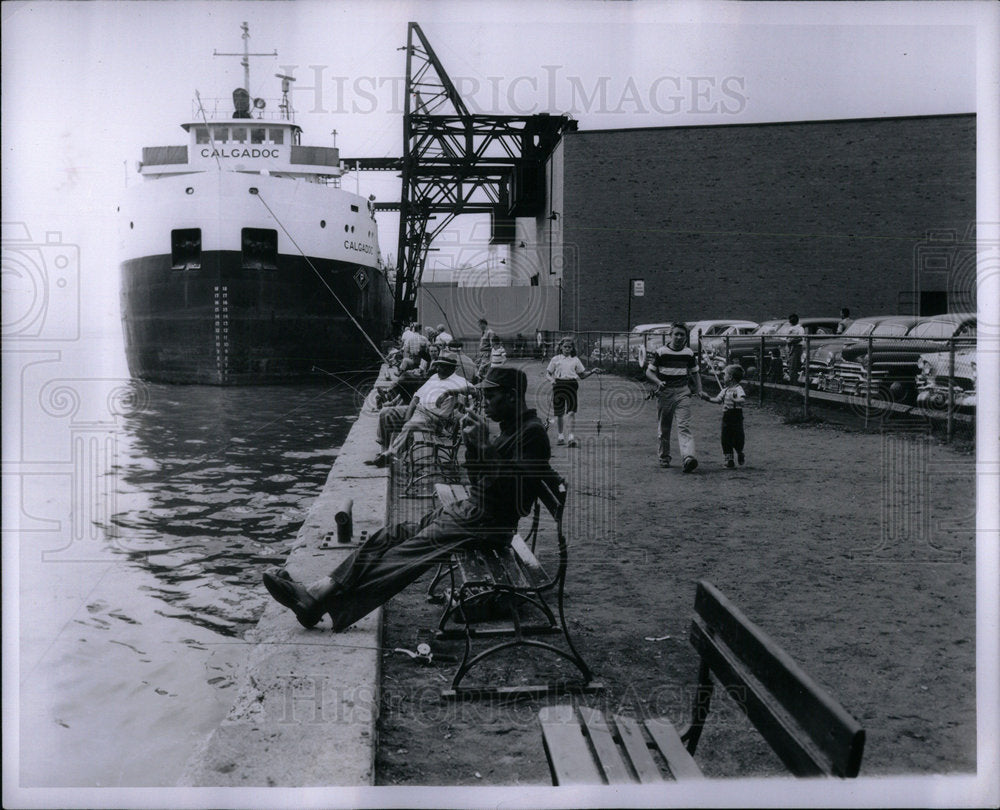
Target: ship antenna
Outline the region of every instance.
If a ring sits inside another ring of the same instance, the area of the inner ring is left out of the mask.
[[[200,114],[207,130],[211,148],[219,170],[221,172],[222,168],[218,150],[214,141],[212,134],[212,128],[209,126],[199,92],[196,88],[195,94]]]
[[[249,57],[253,56],[258,57],[271,56],[275,57],[279,55],[275,49],[272,53],[250,53],[248,50],[248,41],[250,37],[248,23],[244,22],[241,24],[243,44],[243,53],[220,53],[213,49],[213,56],[242,56],[241,64],[244,70],[244,89],[250,94],[250,80]]]
[[[293,120],[291,116],[292,111],[290,101],[288,95],[291,86],[290,83],[296,80],[293,76],[278,73],[274,75],[282,80],[282,100],[279,108],[282,112],[284,120]]]

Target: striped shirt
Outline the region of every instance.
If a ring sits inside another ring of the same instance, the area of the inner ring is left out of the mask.
[[[698,368],[694,354],[691,348],[687,346],[678,351],[672,350],[668,344],[656,348],[652,353],[649,364],[665,387],[669,389],[680,389],[687,386],[689,373],[696,372]]]

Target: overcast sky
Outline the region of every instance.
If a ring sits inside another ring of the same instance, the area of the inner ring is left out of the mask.
[[[417,21],[473,111],[525,114],[545,112],[570,114],[588,129],[974,112],[977,108],[977,51],[986,41],[984,3],[768,3],[550,2],[346,2],[6,2],[2,3],[3,220],[25,222],[34,240],[53,230],[80,247],[85,311],[101,323],[118,320],[114,209],[126,181],[139,182],[133,170],[144,146],[185,143],[180,122],[193,119],[192,102],[196,89],[204,98],[227,97],[243,80],[238,57],[213,57],[213,51],[241,52],[241,21],[250,24],[250,50],[279,56],[251,59],[251,94],[271,100],[280,94],[275,72],[290,71],[297,77],[293,99],[306,144],[339,145],[343,156],[399,156],[402,149],[402,99],[407,21]],[[359,191],[386,200],[399,193],[393,176],[362,175]],[[397,219],[380,215],[382,253],[395,253]]]

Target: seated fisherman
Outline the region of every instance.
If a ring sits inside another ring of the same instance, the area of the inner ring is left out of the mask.
[[[431,510],[420,520],[391,524],[375,533],[329,575],[308,587],[293,580],[284,568],[264,573],[263,581],[271,596],[294,612],[301,625],[311,628],[329,613],[335,632],[343,630],[394,596],[456,550],[467,546],[509,545],[520,518],[529,514],[541,481],[553,481],[556,475],[549,464],[550,446],[544,425],[524,402],[528,379],[523,371],[509,366],[492,369],[478,386],[483,392],[486,416],[499,423],[500,433],[490,440],[487,422],[469,411],[462,420],[468,474],[471,482],[469,498]]]
[[[436,429],[453,415],[458,395],[472,392],[474,388],[468,380],[454,373],[459,360],[452,352],[442,352],[431,368],[435,372],[414,394],[403,415],[402,424],[397,421],[399,415],[386,413],[384,421],[380,414],[378,441],[387,448],[368,463],[378,466],[386,466],[392,458],[404,449],[412,433],[420,429]],[[400,430],[395,438],[386,446],[389,437],[394,429]]]

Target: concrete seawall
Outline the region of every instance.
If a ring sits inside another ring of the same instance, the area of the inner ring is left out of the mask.
[[[248,653],[238,681],[235,700],[225,719],[189,760],[179,786],[255,787],[366,786],[374,782],[375,724],[378,716],[382,611],[378,610],[340,634],[331,633],[329,616],[315,629],[302,629],[291,612],[270,599],[258,624],[247,636]],[[294,578],[308,583],[326,575],[354,549],[363,532],[369,535],[382,526],[385,520],[388,472],[362,463],[375,453],[376,414],[364,408],[340,450],[323,489],[311,507],[285,565]],[[353,544],[337,543],[334,513],[347,497],[353,500]]]

